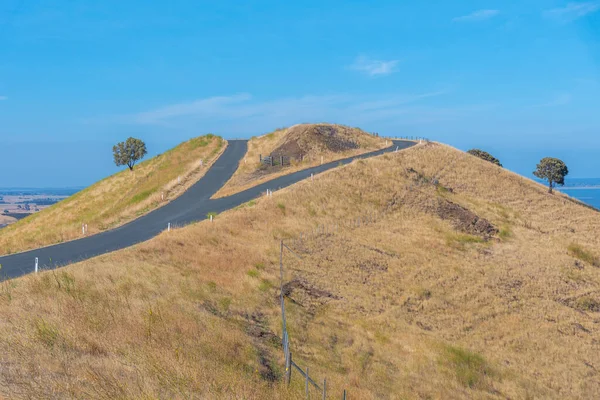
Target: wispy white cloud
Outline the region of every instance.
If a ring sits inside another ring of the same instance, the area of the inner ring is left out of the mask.
[[[364,73],[369,76],[387,75],[396,71],[396,67],[400,60],[391,60],[387,61],[375,60],[365,56],[359,56],[352,65],[349,66],[350,69],[356,70]]]
[[[166,120],[179,117],[192,116],[200,117],[207,116],[218,117],[228,106],[242,103],[251,99],[251,95],[244,93],[228,96],[220,96],[197,100],[191,102],[174,104],[166,106],[153,110],[136,114],[133,117],[133,122],[141,124],[154,124]]]
[[[563,22],[570,22],[577,19],[585,16],[600,10],[600,1],[594,1],[592,2],[573,2],[569,3],[564,7],[556,8],[544,11],[544,14],[546,17],[557,20]]]
[[[6,96],[0,96],[0,101],[3,101],[8,99],[8,97]]]
[[[452,111],[448,108],[441,109],[420,104],[430,99],[448,94],[448,89],[414,94],[401,94],[382,96],[362,96],[342,94],[293,97],[262,101],[255,99],[249,94],[239,94],[205,98],[183,103],[173,104],[147,111],[113,118],[100,118],[94,121],[88,119],[87,123],[106,122],[177,128],[191,126],[209,126],[213,124],[223,126],[235,126],[235,131],[244,131],[243,125],[248,127],[265,126],[270,127],[310,121],[337,121],[349,124],[361,124],[374,121],[391,120],[399,117],[405,120],[417,118],[451,118]]]
[[[475,22],[487,20],[493,18],[499,14],[499,10],[489,9],[485,9],[483,10],[479,10],[467,15],[462,16],[454,18],[452,22]]]
[[[572,99],[572,95],[570,94],[562,94],[555,96],[553,99],[548,102],[540,104],[534,105],[533,107],[537,108],[550,107],[554,107],[566,105],[571,103]]]

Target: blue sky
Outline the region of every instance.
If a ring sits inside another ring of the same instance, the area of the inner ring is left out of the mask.
[[[63,0],[1,0],[0,13],[0,186],[80,186],[89,184],[117,170],[112,164],[111,145],[132,135],[146,140],[151,154],[159,153],[188,138],[210,132],[229,138],[252,136],[301,122],[337,122],[384,134],[426,136],[466,150],[475,146],[491,152],[511,170],[530,176],[538,160],[546,155],[562,158],[569,166],[573,177],[600,177],[600,1],[448,1],[408,2],[308,1],[294,2],[272,1],[201,1],[197,0],[80,2]]]

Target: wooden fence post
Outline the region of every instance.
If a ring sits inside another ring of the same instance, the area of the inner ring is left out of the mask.
[[[288,386],[291,382],[292,364],[292,354],[293,353],[289,352],[289,355],[286,368],[286,383]]]
[[[306,380],[305,384],[306,396],[308,400],[309,398],[309,367],[307,367],[306,374]]]
[[[327,381],[328,380],[324,379],[323,386],[323,400],[326,400],[327,385]]]

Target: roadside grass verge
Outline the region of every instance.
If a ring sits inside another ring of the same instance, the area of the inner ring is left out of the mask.
[[[0,255],[17,252],[79,238],[83,235],[82,224],[86,224],[88,236],[123,224],[165,204],[178,196],[202,177],[210,165],[220,155],[226,144],[224,140],[214,134],[192,139],[164,153],[140,163],[131,172],[127,169],[108,177],[64,200],[7,227],[0,231]],[[199,166],[202,159],[204,166]]]

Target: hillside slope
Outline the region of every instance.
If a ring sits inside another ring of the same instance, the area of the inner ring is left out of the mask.
[[[127,169],[111,176],[52,206],[0,230],[0,255],[8,254],[83,237],[82,224],[87,224],[87,235],[97,233],[123,224],[168,202],[181,194],[202,176],[224,148],[225,142],[218,136],[208,135],[189,140],[162,154],[142,162],[131,171]],[[203,167],[199,164],[203,159]]]
[[[214,197],[221,197],[235,193],[279,176],[321,164],[380,149],[390,145],[389,141],[372,135],[360,129],[334,124],[320,123],[322,124],[301,124],[286,128],[280,129],[265,135],[251,138],[248,144],[248,150],[245,159],[241,161],[237,171],[232,178]],[[271,156],[278,160],[283,156],[292,158],[290,164],[283,167],[279,166],[268,166],[260,162],[261,157]]]
[[[354,163],[333,170],[218,216],[213,223],[204,222],[163,234],[147,243],[58,270],[4,282],[0,294],[0,351],[3,355],[0,393],[10,397],[95,398],[304,398],[304,382],[295,372],[289,389],[282,384],[281,322],[279,304],[279,239],[283,237],[301,261],[286,250],[283,260],[287,315],[294,361],[309,368],[317,382],[327,378],[330,397],[337,398],[347,388],[350,398],[504,399],[508,398],[581,399],[597,398],[600,391],[600,260],[600,215],[560,194],[549,195],[541,185],[444,145],[430,144]]]

